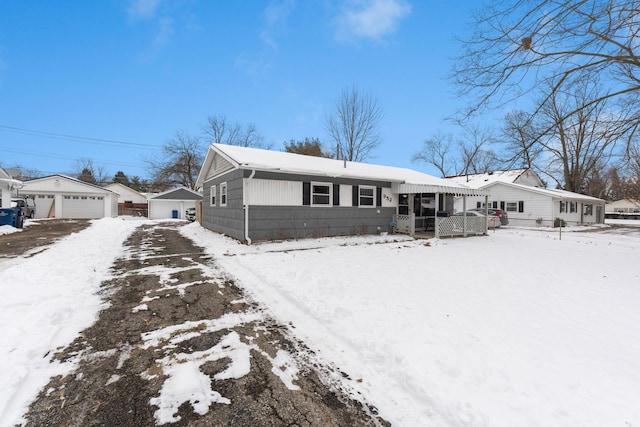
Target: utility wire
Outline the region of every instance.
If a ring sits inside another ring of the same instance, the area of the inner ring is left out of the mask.
[[[106,139],[79,136],[40,131],[4,125],[0,125],[0,129],[5,131],[25,134],[29,135],[42,136],[57,139],[67,139],[76,140],[79,142],[83,142],[104,145],[104,143],[130,146],[135,147],[161,149],[158,146],[149,144],[136,143],[130,142]]]

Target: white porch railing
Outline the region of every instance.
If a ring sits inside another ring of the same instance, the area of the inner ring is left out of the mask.
[[[395,224],[394,228],[394,232],[402,233],[404,234],[408,234],[412,236],[415,234],[415,214],[406,215],[400,214],[395,214],[393,217],[393,221]]]
[[[422,217],[415,217],[415,214],[403,215],[397,214],[393,216],[394,231],[399,233],[408,234],[414,236],[416,229],[423,230],[430,228],[427,221],[434,221],[433,227],[436,237],[447,237],[487,234],[487,222],[485,217],[475,217],[455,216],[430,218]],[[418,226],[415,225],[419,222]]]

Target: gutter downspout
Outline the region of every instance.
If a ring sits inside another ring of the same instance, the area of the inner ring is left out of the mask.
[[[252,245],[252,241],[249,235],[249,205],[244,203],[244,231],[245,239],[248,245]],[[248,181],[252,179],[255,175],[256,171],[254,168],[244,184],[243,193],[243,197],[246,200],[247,195],[246,194]]]

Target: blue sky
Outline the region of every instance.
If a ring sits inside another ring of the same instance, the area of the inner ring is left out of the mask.
[[[446,77],[460,48],[453,36],[463,35],[477,1],[406,0],[284,0],[280,1],[118,0],[49,2],[49,1],[1,1],[0,7],[0,166],[20,165],[50,173],[74,173],[79,158],[88,158],[114,175],[120,169],[130,176],[148,177],[144,159],[159,154],[161,146],[179,130],[199,137],[207,116],[220,115],[240,124],[253,123],[273,149],[281,150],[284,141],[316,137],[329,143],[324,123],[342,89],[354,85],[376,97],[386,114],[380,127],[384,143],[368,162],[416,169],[436,174],[426,166],[411,163],[411,155],[420,149],[422,141],[438,129],[448,131],[451,126],[442,120],[460,106]],[[107,143],[90,139],[125,142]]]

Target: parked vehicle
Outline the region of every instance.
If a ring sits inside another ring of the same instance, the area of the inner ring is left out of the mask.
[[[26,198],[12,198],[11,207],[17,207],[21,209],[24,218],[34,218],[36,209],[36,207],[34,199],[25,197]]]
[[[487,210],[490,216],[491,215],[496,216],[500,219],[501,225],[508,225],[509,221],[507,212],[502,210],[503,209],[492,208],[488,208]],[[485,209],[483,208],[479,208],[475,209],[470,209],[470,211],[474,211],[482,213],[484,213]]]
[[[500,218],[494,215],[488,215],[488,228],[498,228],[501,226],[501,222]],[[466,217],[479,217],[484,218],[485,216],[484,214],[474,210],[470,210],[466,212]],[[465,216],[465,212],[459,212],[454,214],[454,216]]]
[[[196,217],[196,211],[194,207],[190,208],[188,208],[185,212],[186,219],[190,221],[195,221]]]

